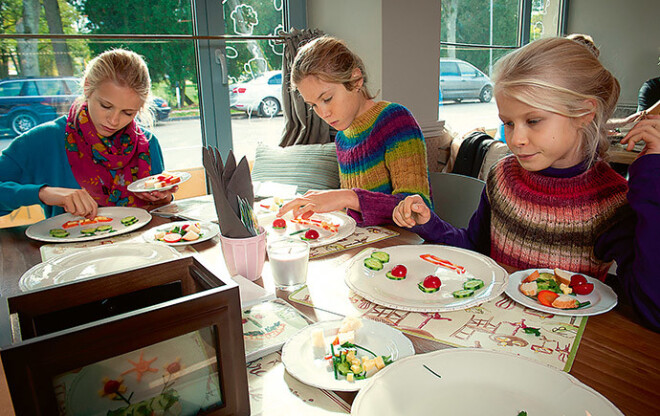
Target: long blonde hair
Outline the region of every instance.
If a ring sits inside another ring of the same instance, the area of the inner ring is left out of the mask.
[[[147,65],[142,57],[135,52],[123,49],[112,49],[102,53],[90,61],[83,76],[83,94],[76,99],[73,105],[75,114],[79,112],[81,107],[99,86],[106,81],[112,81],[122,87],[130,88],[136,93],[143,103],[136,117],[136,121],[145,126],[153,126],[153,114],[150,108],[152,104],[151,83]]]
[[[362,59],[350,50],[344,41],[328,36],[322,36],[311,41],[300,48],[297,53],[291,68],[291,85],[295,89],[297,84],[309,76],[315,76],[323,81],[332,83],[343,84],[347,90],[352,91],[357,87],[357,82],[362,79],[363,83],[359,90],[366,99],[374,99],[367,87],[367,75]],[[361,76],[354,76],[353,73],[356,68],[361,72]]]
[[[574,40],[563,38],[543,38],[535,41],[507,55],[497,62],[493,77],[495,95],[503,94],[533,107],[575,119],[591,113],[595,114],[592,121],[580,127],[582,138],[580,149],[585,159],[591,164],[599,157],[604,158],[609,145],[607,134],[606,123],[613,113],[620,93],[620,85],[616,78],[602,65],[594,52],[584,44]],[[596,103],[595,109],[588,99]]]

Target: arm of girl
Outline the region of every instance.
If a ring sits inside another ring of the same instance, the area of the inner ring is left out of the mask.
[[[65,211],[73,215],[85,217],[91,219],[96,216],[98,208],[98,204],[85,189],[77,189],[56,187],[44,186],[39,191],[39,198],[45,205],[58,206],[63,207]]]
[[[283,205],[278,212],[276,216],[280,217],[292,210],[294,218],[301,217],[306,219],[312,216],[315,212],[319,213],[323,213],[342,210],[348,208],[356,211],[360,211],[360,207],[357,195],[352,189],[338,189],[340,190],[317,191],[308,191],[301,197],[295,199]]]

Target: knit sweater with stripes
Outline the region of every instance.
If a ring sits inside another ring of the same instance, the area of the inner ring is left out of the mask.
[[[420,194],[430,207],[431,205],[425,142],[420,127],[410,112],[404,107],[398,104],[381,101],[359,116],[354,121],[346,130],[337,133],[335,140],[342,188],[355,188],[387,194]]]
[[[568,178],[553,178],[525,170],[513,155],[496,164],[489,173],[486,190],[491,207],[491,222],[490,227],[491,247],[490,256],[496,261],[521,269],[536,267],[560,268],[604,279],[611,264],[595,258],[593,248],[598,237],[618,219],[628,207],[626,198],[627,182],[604,162],[599,162],[582,174]]]

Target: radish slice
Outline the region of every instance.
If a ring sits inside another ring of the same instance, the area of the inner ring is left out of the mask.
[[[168,233],[163,237],[163,241],[167,242],[168,243],[175,243],[180,241],[182,237],[180,234],[176,233]]]

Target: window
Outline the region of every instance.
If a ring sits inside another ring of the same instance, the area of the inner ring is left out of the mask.
[[[206,143],[219,147],[224,154],[232,147],[237,156],[253,157],[257,140],[278,144],[282,130],[281,101],[270,93],[254,100],[249,114],[243,109],[230,110],[229,95],[231,86],[256,80],[261,74],[281,69],[283,46],[277,42],[280,30],[289,28],[284,19],[291,2],[299,9],[302,0],[267,1],[253,0],[135,0],[128,9],[124,3],[111,0],[90,0],[30,2],[35,8],[32,21],[23,20],[23,1],[16,0],[0,7],[3,23],[0,35],[4,53],[0,55],[0,78],[68,77],[64,84],[60,81],[39,81],[39,89],[32,80],[23,88],[24,81],[0,85],[0,93],[4,96],[24,95],[37,96],[81,93],[79,82],[86,65],[93,57],[108,49],[120,47],[132,50],[145,57],[152,80],[152,91],[156,99],[157,122],[151,129],[163,148],[166,170],[201,168],[201,146]],[[18,123],[17,107],[0,105],[0,153],[15,136],[38,124],[62,115],[59,108],[38,112],[23,107],[20,114],[32,116]],[[58,22],[46,21],[46,10],[55,3],[59,6]],[[270,81],[264,80],[262,85],[275,89],[281,86],[281,74]],[[39,33],[43,38],[20,37],[24,33]],[[298,28],[305,25],[300,22],[294,22]]]
[[[443,0],[441,14],[441,51],[439,101],[439,118],[445,121],[448,126],[459,135],[481,126],[495,136],[501,123],[498,117],[496,104],[492,97],[492,85],[490,78],[496,61],[507,53],[533,40],[543,37],[560,35],[564,32],[566,0]],[[452,83],[442,79],[450,75],[460,76],[461,84]],[[460,71],[454,69],[453,65],[446,62],[447,59],[453,59]]]

